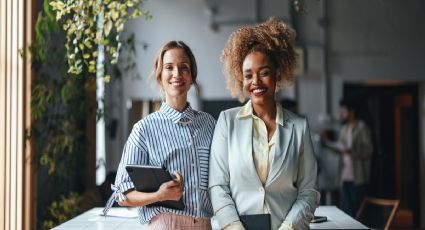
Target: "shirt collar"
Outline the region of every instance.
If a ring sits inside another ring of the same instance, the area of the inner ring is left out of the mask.
[[[163,102],[160,107],[159,111],[166,115],[169,119],[171,119],[173,123],[186,122],[191,122],[194,120],[195,114],[194,116],[194,111],[191,107],[189,103],[183,112],[176,110],[168,105],[164,102]]]
[[[248,117],[252,117],[256,115],[253,114],[253,110],[251,100],[249,100],[245,105],[241,107],[236,116],[236,118],[240,119]],[[276,123],[281,125],[283,126],[285,122],[284,117],[284,112],[282,106],[278,103],[276,103],[276,113],[277,111],[276,118]]]

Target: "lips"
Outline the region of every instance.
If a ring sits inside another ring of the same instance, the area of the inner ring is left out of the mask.
[[[259,88],[255,88],[251,90],[251,93],[255,96],[260,96],[264,95],[267,91],[267,88],[261,87],[257,87]]]
[[[184,84],[184,82],[182,81],[172,81],[174,82],[169,82],[169,84],[172,84],[170,85],[177,87],[185,85]]]

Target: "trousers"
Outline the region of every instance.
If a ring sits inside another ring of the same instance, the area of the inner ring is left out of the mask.
[[[150,220],[148,227],[149,230],[212,230],[211,223],[211,219],[207,218],[196,218],[189,216],[184,216],[166,212],[159,214]]]

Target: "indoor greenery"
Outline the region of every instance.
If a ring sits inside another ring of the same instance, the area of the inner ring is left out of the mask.
[[[33,81],[33,86],[31,106],[33,125],[30,136],[34,143],[37,155],[38,171],[37,180],[38,184],[37,223],[37,229],[49,229],[78,214],[82,211],[76,203],[79,194],[83,193],[85,189],[85,158],[89,144],[86,130],[88,120],[92,118],[94,122],[96,105],[95,96],[95,79],[83,77],[87,72],[82,71],[80,76],[72,77],[67,72],[67,59],[65,55],[66,51],[64,45],[66,37],[51,8],[48,0],[44,0],[43,8],[39,13],[35,28],[35,38],[30,48],[32,64],[36,76]]]
[[[69,78],[66,69],[66,59],[63,44],[64,37],[59,25],[54,19],[52,12],[45,0],[43,11],[39,13],[35,29],[35,39],[30,48],[32,56],[32,66],[36,73],[32,94],[31,108],[32,116],[35,125],[32,133],[32,137],[43,141],[41,151],[37,151],[40,158],[40,163],[47,167],[49,175],[60,175],[70,173],[67,165],[62,161],[80,149],[77,145],[80,137],[84,134],[85,130],[81,129],[80,125],[85,126],[85,122],[90,112],[95,106],[94,102],[91,102],[94,98],[95,87],[93,79]]]
[[[78,213],[82,211],[79,206],[81,198],[80,197],[77,193],[73,192],[72,192],[67,196],[61,196],[61,197],[58,201],[53,201],[49,207],[48,208],[49,213],[50,213],[52,218],[44,221],[42,224],[41,228],[44,229],[50,229],[56,226],[60,223],[62,223],[68,220],[73,217]]]
[[[104,67],[96,70],[96,62],[98,54],[98,45],[104,45],[106,53],[113,65],[117,63],[119,51],[121,47],[120,34],[124,30],[124,25],[128,20],[143,16],[147,19],[152,18],[148,11],[142,12],[140,8],[143,0],[52,0],[50,4],[56,13],[56,19],[61,21],[63,28],[66,32],[66,44],[68,65],[69,67],[68,72],[79,75],[84,71],[93,74],[97,71],[104,71]],[[105,79],[108,83],[110,77],[109,75],[105,75]],[[104,28],[100,30],[97,28]]]
[[[87,188],[85,167],[86,161],[86,156],[89,152],[88,147],[94,145],[94,140],[89,141],[87,124],[96,122],[96,82],[93,64],[96,60],[98,44],[103,44],[107,53],[106,57],[115,62],[121,46],[130,53],[134,52],[134,36],[124,39],[121,44],[117,35],[122,29],[123,24],[130,18],[142,15],[150,17],[147,11],[143,13],[139,10],[140,0],[109,1],[71,0],[66,1],[50,0],[44,0],[42,9],[39,13],[35,28],[35,38],[30,48],[32,65],[36,75],[33,84],[31,107],[33,126],[30,135],[35,144],[38,167],[38,180],[37,229],[49,229],[77,215],[83,211],[81,202],[87,203],[88,199],[84,199],[84,195],[93,188]],[[100,10],[103,10],[105,26],[101,33],[97,32],[95,23]],[[121,76],[120,69],[105,65],[115,76]],[[130,16],[126,13],[128,9],[132,9]],[[58,13],[62,19],[58,21]]]

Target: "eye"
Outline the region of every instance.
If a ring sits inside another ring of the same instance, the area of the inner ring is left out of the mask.
[[[259,75],[262,77],[269,76],[270,75],[270,71],[268,70],[264,70],[260,71]]]
[[[182,72],[189,72],[190,70],[188,66],[181,66],[180,69]]]
[[[174,68],[170,65],[167,65],[165,66],[164,67],[165,70],[170,70],[170,71]]]
[[[249,80],[252,79],[252,74],[246,74],[243,76],[245,80]]]

